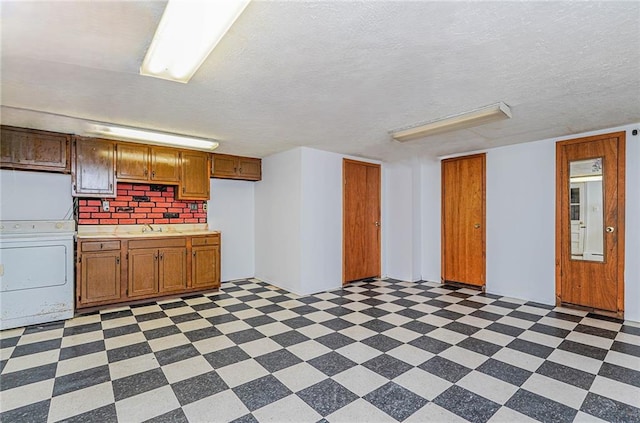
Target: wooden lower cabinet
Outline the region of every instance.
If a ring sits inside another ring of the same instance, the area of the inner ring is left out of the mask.
[[[120,241],[108,239],[110,240],[95,240],[78,243],[77,276],[78,280],[76,289],[77,295],[77,308],[97,304],[103,304],[120,301],[122,297],[121,280],[121,264],[122,254]]]
[[[158,249],[154,248],[138,249],[129,251],[128,264],[128,288],[127,295],[130,297],[145,296],[158,293]]]
[[[220,234],[216,234],[200,237],[131,238],[96,240],[78,240],[77,298],[76,309],[93,307],[173,294],[186,293],[199,290],[220,288]]]
[[[159,269],[158,273],[159,289],[159,293],[167,293],[179,291],[184,291],[187,287],[187,275],[186,248],[166,248],[159,250]]]
[[[213,236],[197,237],[192,238],[192,267],[191,271],[192,279],[192,287],[197,288],[201,288],[213,286],[220,287],[220,236],[217,234]]]
[[[186,264],[186,247],[177,247],[173,248],[153,248],[133,249],[129,251],[128,283],[128,297],[147,296],[151,294],[166,293],[185,290],[187,285]]]
[[[82,255],[80,264],[81,272],[81,282],[78,299],[78,302],[83,305],[94,303],[102,303],[106,301],[115,301],[121,299],[121,267],[120,263],[121,259],[121,255],[119,250],[93,253],[87,253]]]

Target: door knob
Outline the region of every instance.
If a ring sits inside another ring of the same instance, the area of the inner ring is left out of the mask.
[[[615,230],[615,228],[610,226],[606,227],[606,232],[609,233],[613,233]]]
[[[481,225],[479,223],[475,223],[477,224],[474,224],[474,228],[477,229],[479,229]]]

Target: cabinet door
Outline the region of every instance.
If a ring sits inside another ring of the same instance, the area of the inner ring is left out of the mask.
[[[178,192],[178,199],[191,199],[206,200],[210,198],[209,191],[210,184],[209,173],[209,153],[192,151],[183,151],[181,154],[181,187]]]
[[[239,157],[238,164],[238,174],[241,179],[258,181],[261,180],[261,159],[255,158],[243,157]]]
[[[154,247],[149,249],[139,249],[129,250],[128,275],[128,296],[131,297],[154,294],[158,292],[158,269],[159,251]]]
[[[186,270],[186,248],[163,248],[159,250],[159,282],[160,292],[164,293],[174,291],[180,291],[186,289],[186,283],[187,279]]]
[[[234,178],[237,176],[238,158],[237,156],[226,155],[220,154],[213,154],[212,175],[215,178]]]
[[[218,244],[214,246],[210,246],[193,248],[192,253],[192,288],[211,288],[220,286],[219,262],[220,248]]]
[[[116,197],[115,176],[115,144],[111,141],[91,138],[75,137],[74,142],[72,169],[73,182],[72,191],[72,196],[93,197]]]
[[[179,150],[167,148],[151,147],[151,176],[150,180],[154,182],[163,182],[176,183],[180,181],[179,166]]]
[[[1,132],[2,153],[0,155],[0,164],[4,167],[8,167],[17,169],[51,171],[69,173],[69,144],[70,136],[58,133],[20,128],[16,128],[3,126]]]
[[[110,251],[91,253],[84,253],[81,257],[81,266],[79,287],[78,307],[103,301],[120,299],[121,295],[120,261],[121,257],[120,250]]]
[[[126,144],[118,143],[116,148],[117,150],[116,173],[118,180],[127,181],[147,181],[149,178],[149,165],[150,161],[149,152],[149,147],[144,145]]]

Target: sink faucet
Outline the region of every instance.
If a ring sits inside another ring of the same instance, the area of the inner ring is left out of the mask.
[[[149,224],[145,224],[142,229],[143,234],[144,233],[148,231],[151,232],[162,232],[162,228],[155,229]]]

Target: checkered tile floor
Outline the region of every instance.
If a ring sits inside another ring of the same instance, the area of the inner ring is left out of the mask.
[[[455,421],[490,422],[640,421],[640,325],[590,314],[429,283],[411,283],[388,280],[360,282],[332,292],[300,297],[254,279],[224,283],[221,292],[110,310],[57,323],[1,332],[0,421],[5,422],[141,422],[256,422],[396,422]]]

